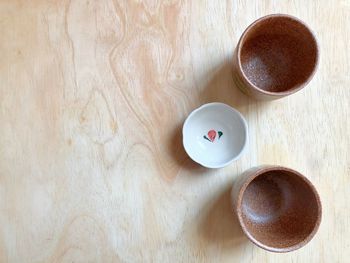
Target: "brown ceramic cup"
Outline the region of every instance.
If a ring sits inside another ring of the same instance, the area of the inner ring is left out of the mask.
[[[248,170],[234,183],[231,194],[233,207],[243,231],[252,242],[263,249],[273,252],[288,252],[298,249],[306,244],[313,238],[319,227],[321,220],[322,211],[320,198],[315,188],[308,179],[298,172],[288,168],[277,166],[260,166]]]
[[[281,14],[275,14],[263,17],[252,23],[243,33],[235,50],[233,60],[233,77],[236,84],[243,92],[252,97],[263,100],[271,100],[281,98],[285,96],[293,94],[303,88],[312,78],[317,67],[319,54],[317,41],[313,33],[304,22],[292,16]]]

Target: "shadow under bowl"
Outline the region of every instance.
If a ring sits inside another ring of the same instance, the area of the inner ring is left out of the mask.
[[[310,241],[317,231],[321,220],[321,202],[315,187],[304,176],[297,172],[288,168],[278,167],[261,170],[250,179],[241,190],[239,198],[237,213],[239,220],[244,232],[253,243],[269,251],[276,252],[288,252],[300,248]]]
[[[277,14],[264,17],[258,20],[248,27],[242,36],[238,48],[238,58],[241,72],[246,81],[261,93],[272,95],[277,92],[280,95],[288,95],[297,91],[307,84],[311,79],[317,66],[318,60],[318,47],[316,39],[311,31],[303,22],[296,18],[288,15],[281,15]]]

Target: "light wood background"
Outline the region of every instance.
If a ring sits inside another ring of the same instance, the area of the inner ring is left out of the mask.
[[[114,0],[30,1],[0,0],[0,262],[277,262],[350,262],[350,158],[349,154],[350,114],[350,0],[309,1],[247,0],[243,1],[199,0],[166,1]],[[305,174],[318,188],[323,204],[323,219],[318,233],[306,247],[288,254],[270,253],[256,247],[245,238],[230,210],[229,191],[236,177],[246,169],[259,164],[277,164],[289,166]],[[233,50],[243,30],[256,19],[264,15],[279,12],[294,15],[308,23],[318,37],[321,54],[319,68],[314,78],[304,90],[290,97],[271,102],[257,102],[246,97],[235,87],[230,73]],[[187,114],[202,103],[214,101],[224,102],[238,109],[248,119],[250,144],[243,158],[226,168],[218,170],[207,170],[193,163],[185,154],[182,146],[181,127]]]

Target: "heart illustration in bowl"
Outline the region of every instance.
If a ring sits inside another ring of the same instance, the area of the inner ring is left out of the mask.
[[[205,139],[211,142],[214,142],[216,137],[216,134],[218,134],[218,139],[220,139],[223,134],[223,132],[221,131],[216,132],[215,130],[211,130],[207,133],[207,137],[205,134],[203,137]]]

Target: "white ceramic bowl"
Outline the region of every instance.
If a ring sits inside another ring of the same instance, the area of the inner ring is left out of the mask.
[[[248,129],[247,124],[243,116],[238,111],[227,105],[222,103],[208,103],[193,111],[187,118],[183,126],[183,145],[188,155],[196,162],[207,168],[220,168],[226,166],[241,156],[246,147],[248,139]]]

